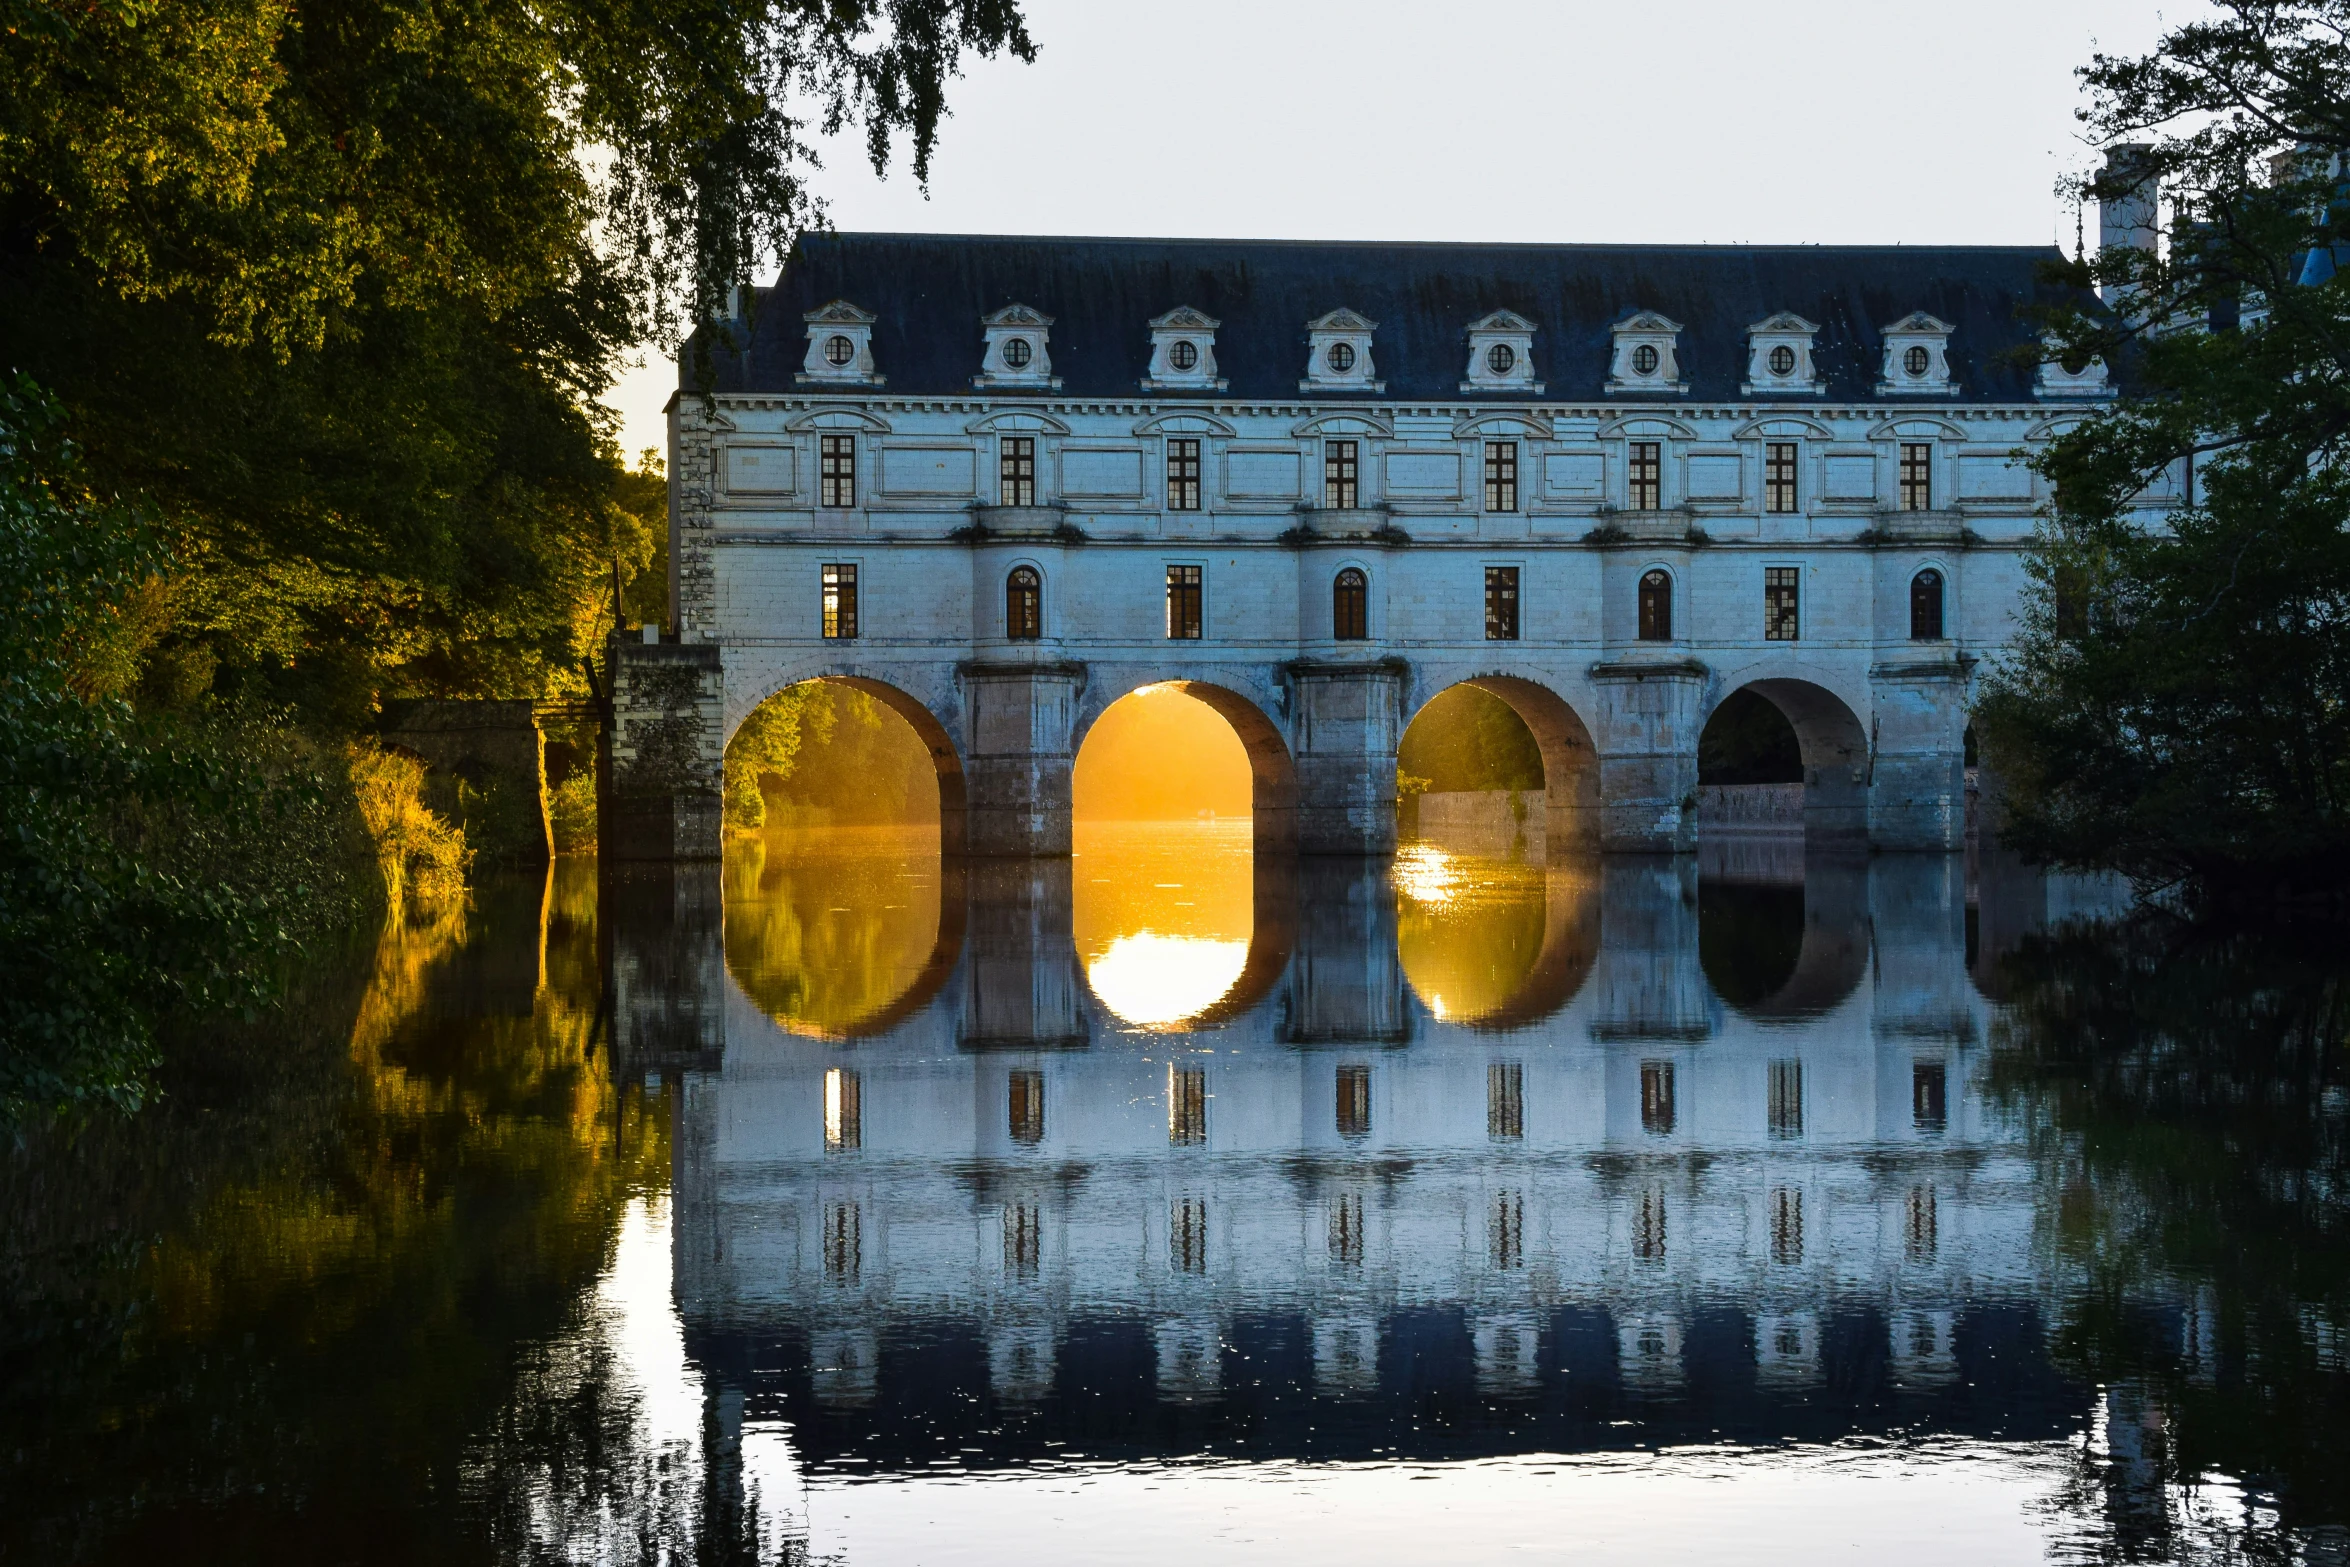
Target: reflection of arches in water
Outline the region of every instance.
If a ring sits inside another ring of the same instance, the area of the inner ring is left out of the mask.
[[[1405,848],[1395,863],[1398,958],[1407,980],[1436,1018],[1481,1030],[1508,1030],[1540,1022],[1564,1007],[1586,980],[1596,959],[1599,932],[1597,879],[1581,867],[1534,867],[1484,858],[1452,855],[1430,845]]]
[[[780,693],[802,684],[831,685],[862,693],[905,721],[928,757],[935,786],[940,852],[958,855],[965,845],[967,792],[964,768],[953,741],[941,723],[921,700],[889,683],[845,671],[783,682],[762,697],[727,736],[729,748],[751,715]]]
[[[1102,693],[1103,701],[1080,725],[1073,767],[1089,771],[1086,752],[1111,709],[1132,700],[1159,694],[1177,694],[1198,702],[1222,718],[1237,741],[1247,764],[1254,847],[1260,852],[1294,849],[1297,787],[1295,763],[1276,725],[1250,697],[1227,687],[1193,679],[1177,678],[1138,683],[1121,691]],[[1167,756],[1156,758],[1160,775],[1148,780],[1154,799],[1167,797]],[[1194,815],[1190,809],[1172,813],[1162,806],[1145,819],[1178,819]],[[1105,809],[1097,814],[1116,816],[1128,813]]]
[[[1496,674],[1456,682],[1504,702],[1530,733],[1540,757],[1546,805],[1545,833],[1550,847],[1596,842],[1599,800],[1599,775],[1596,750],[1587,726],[1569,704],[1548,687],[1525,677]],[[1414,712],[1411,722],[1415,724],[1452,685],[1436,692]]]
[[[823,835],[793,835],[776,855],[765,838],[737,838],[726,846],[724,951],[728,972],[747,997],[786,1031],[815,1037],[852,1038],[881,1034],[927,1006],[951,977],[964,943],[967,901],[964,868],[958,858],[939,858],[920,831],[853,830]]]
[[[1816,855],[1807,857],[1800,880],[1753,880],[1708,876],[1699,879],[1699,962],[1712,989],[1730,1007],[1757,1019],[1791,1019],[1814,1016],[1833,1008],[1852,993],[1864,975],[1868,950],[1865,923],[1866,863]]]
[[[1271,992],[1288,966],[1296,931],[1296,861],[1288,856],[1254,854],[1248,831],[1237,824],[1089,822],[1076,831],[1072,933],[1088,987],[1097,1002],[1126,1025],[1164,1033],[1220,1027],[1252,1009]]]
[[[1849,705],[1827,688],[1804,679],[1781,678],[1751,681],[1732,690],[1710,711],[1699,742],[1704,781],[1741,784],[1800,781],[1803,785],[1803,827],[1808,840],[1866,839],[1869,737]],[[1759,698],[1784,719],[1794,738],[1798,777],[1787,777],[1764,724],[1756,725],[1753,701],[1741,698]]]

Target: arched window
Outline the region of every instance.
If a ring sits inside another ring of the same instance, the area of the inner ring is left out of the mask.
[[[1669,641],[1672,637],[1672,582],[1668,573],[1660,569],[1651,569],[1641,576],[1638,589],[1638,638],[1644,641]]]
[[[1944,635],[1944,586],[1942,574],[1936,569],[1928,568],[1920,571],[1913,577],[1910,596],[1911,636],[1912,640],[1941,640]]]
[[[1338,572],[1333,585],[1333,637],[1340,640],[1366,640],[1368,636],[1367,615],[1367,581],[1365,573],[1358,568],[1348,567]]]
[[[1020,566],[1013,569],[1007,580],[1007,636],[1016,640],[1034,640],[1042,637],[1041,580],[1038,572],[1030,566]]]

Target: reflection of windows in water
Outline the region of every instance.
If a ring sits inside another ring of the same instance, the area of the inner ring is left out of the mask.
[[[1798,1189],[1782,1187],[1773,1189],[1770,1195],[1771,1253],[1773,1263],[1785,1265],[1799,1264],[1802,1260],[1804,1243],[1802,1192]]]
[[[861,1082],[856,1071],[841,1068],[829,1068],[824,1083],[824,1135],[826,1152],[852,1151],[861,1147]]]
[[[1668,1357],[1672,1348],[1663,1325],[1653,1324],[1644,1324],[1639,1328],[1635,1343],[1637,1354],[1643,1360],[1660,1360]]]
[[[1803,1357],[1803,1339],[1800,1326],[1788,1320],[1779,1324],[1775,1331],[1773,1347],[1776,1355],[1782,1359],[1793,1360]]]
[[[1175,1203],[1170,1210],[1170,1268],[1179,1273],[1202,1274],[1206,1269],[1207,1235],[1205,1199],[1185,1198]]]
[[[1918,1132],[1942,1133],[1947,1127],[1947,1071],[1945,1063],[1938,1062],[1918,1062],[1913,1065],[1913,1126]]]
[[[1039,1268],[1041,1244],[1041,1211],[1037,1204],[1015,1203],[1005,1207],[1003,1221],[1005,1264],[1007,1274],[1020,1279],[1035,1278]]]
[[[1489,1255],[1491,1266],[1497,1269],[1512,1269],[1523,1265],[1523,1194],[1513,1191],[1499,1194],[1494,1200],[1489,1220]]]
[[[1044,1081],[1040,1070],[1016,1070],[1009,1074],[1008,1101],[1008,1134],[1014,1142],[1031,1145],[1041,1142],[1044,1132]]]
[[[1935,1193],[1931,1186],[1911,1187],[1907,1193],[1905,1225],[1905,1253],[1908,1261],[1919,1264],[1930,1263],[1935,1260],[1938,1247],[1938,1219]]]
[[[1645,1261],[1660,1261],[1665,1257],[1667,1220],[1665,1194],[1660,1190],[1651,1189],[1641,1194],[1634,1221],[1633,1246],[1635,1257]]]
[[[1490,1137],[1515,1140],[1523,1138],[1523,1068],[1521,1063],[1493,1063],[1488,1067],[1488,1132]]]
[[[1352,1140],[1358,1140],[1368,1136],[1371,1124],[1370,1080],[1368,1067],[1364,1065],[1343,1065],[1336,1072],[1335,1109],[1336,1128],[1340,1136]]]
[[[1802,1066],[1800,1060],[1774,1060],[1768,1064],[1768,1135],[1774,1139],[1787,1140],[1801,1138],[1804,1130]]]
[[[854,1202],[828,1205],[824,1218],[823,1249],[825,1270],[828,1278],[836,1282],[853,1283],[859,1276],[861,1265],[861,1224],[859,1208]]]
[[[1328,1247],[1332,1261],[1346,1266],[1361,1266],[1364,1256],[1364,1204],[1360,1193],[1342,1193],[1332,1199],[1329,1211]]]
[[[1178,1146],[1197,1146],[1206,1143],[1206,1115],[1205,1070],[1171,1067],[1169,1074],[1169,1143]]]
[[[1657,1135],[1668,1135],[1674,1131],[1676,1120],[1674,1065],[1668,1061],[1643,1061],[1640,1066],[1641,1120],[1644,1132]]]

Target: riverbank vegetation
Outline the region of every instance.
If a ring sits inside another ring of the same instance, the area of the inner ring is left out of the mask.
[[[2096,57],[2083,71],[2090,139],[2134,150],[2082,190],[2096,201],[2128,201],[2145,178],[2162,182],[2157,248],[2113,247],[2062,268],[2065,282],[2106,287],[2113,309],[2069,308],[2048,321],[2052,351],[2073,367],[2100,355],[2126,387],[2114,406],[2058,435],[2037,464],[2054,486],[2018,648],[1986,678],[1976,723],[1990,763],[2004,781],[2006,840],[2044,861],[2124,870],[2143,885],[2179,885],[2213,905],[2339,897],[2350,881],[2350,341],[2350,118],[2350,0],[2275,5],[2232,0],[2139,58]],[[2148,497],[2168,506],[2168,526],[2146,531],[2131,514]]]
[[[463,850],[403,800],[404,771],[364,742],[388,697],[584,697],[581,665],[611,621],[664,614],[663,481],[653,461],[625,462],[600,397],[640,345],[674,340],[679,322],[722,316],[731,293],[820,215],[806,187],[811,134],[860,127],[877,168],[901,146],[925,178],[948,83],[966,52],[1033,54],[1013,0],[746,0],[698,8],[348,0],[296,7],[281,0],[0,0],[0,370],[7,374],[3,686],[8,829],[0,851],[0,1110],[137,1098],[166,1013],[258,1004],[308,924],[356,903],[447,883]]]

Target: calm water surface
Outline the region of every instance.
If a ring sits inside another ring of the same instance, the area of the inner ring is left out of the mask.
[[[739,843],[720,869],[608,871],[574,861],[322,959],[287,1016],[187,1044],[146,1116],[23,1137],[6,1160],[0,1559],[10,1562],[1335,1563],[1462,1561],[2344,1562],[2350,1516],[2350,1182],[2343,956],[2329,940],[2089,925],[2098,890],[1958,857],[1811,858],[1785,839],[1721,843],[1690,860],[1526,861],[1522,845],[1412,843],[1392,862],[1254,862],[1244,826],[1094,827],[1069,862],[940,864],[932,837],[880,832]]]

